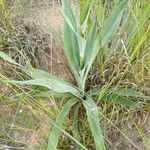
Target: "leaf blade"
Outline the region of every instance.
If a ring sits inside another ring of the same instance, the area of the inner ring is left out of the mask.
[[[127,88],[119,87],[115,89],[111,89],[110,88],[109,93],[113,93],[118,95],[121,96],[130,97],[141,98],[149,100],[148,99],[150,100],[150,96],[147,96],[143,95],[143,93],[131,88]]]
[[[139,108],[138,104],[130,99],[128,98],[123,97],[121,96],[115,95],[111,94],[113,95],[107,95],[104,99],[103,97],[103,101],[107,101],[113,103],[125,106],[131,108],[136,109],[134,108]]]
[[[53,92],[60,93],[70,93],[79,98],[81,98],[82,97],[79,91],[73,87],[69,85],[62,82],[57,81],[57,79],[53,79],[44,78],[40,79],[35,79],[29,80],[19,81],[11,80],[7,82],[14,84],[27,85],[31,85],[42,86],[47,88],[53,91]]]
[[[68,62],[72,71],[75,75],[75,77],[79,76],[77,74],[78,69],[79,71],[79,60],[80,62],[79,55],[79,48],[78,39],[79,35],[77,31],[77,25],[76,20],[71,8],[70,3],[68,0],[62,0],[62,4],[63,14],[62,12],[64,19],[64,39],[65,53],[67,57]]]
[[[96,21],[94,21],[94,23],[92,25],[91,30],[87,38],[86,46],[85,51],[85,65],[88,65],[91,58],[92,52],[93,54],[93,49],[95,41],[96,35]]]
[[[87,99],[83,101],[83,104],[86,110],[88,121],[92,132],[92,136],[93,135],[96,147],[96,150],[106,150],[104,142],[103,137],[102,131],[99,125],[99,116],[98,109],[94,101],[91,97],[87,96],[86,98]]]
[[[1,51],[0,52],[0,57],[6,61],[8,61],[8,62],[18,66],[22,66],[21,65],[17,63],[10,57],[5,53]]]
[[[104,24],[104,28],[102,29],[101,40],[101,47],[102,47],[111,41],[113,37],[116,33],[119,27],[119,25],[121,21],[123,14],[124,9],[128,2],[128,0],[125,0],[121,1],[119,5],[114,9],[112,13],[108,18]]]
[[[79,102],[79,104],[75,106],[74,112],[73,119],[72,132],[75,139],[79,142],[80,142],[81,137],[80,137],[78,125],[79,109],[81,104]],[[76,144],[76,150],[77,150],[81,149],[78,147],[80,146]]]
[[[55,124],[52,129],[49,140],[48,145],[48,150],[56,150],[57,145],[60,132],[61,127],[62,129],[62,124],[64,121],[70,110],[72,106],[76,104],[76,103],[80,101],[76,99],[73,99],[71,100],[64,105],[56,119]]]
[[[59,78],[53,75],[42,70],[31,68],[21,68],[22,70],[23,71],[29,76],[34,79],[39,80],[43,79],[44,84],[46,79],[48,84],[48,81],[53,84],[54,89],[56,89],[54,92],[59,93],[64,93],[57,91],[56,87],[57,88],[61,87],[63,91],[64,90],[67,89],[66,90],[66,92],[65,91],[64,92],[65,93],[67,93],[67,91],[78,97],[81,97],[81,95],[79,91],[71,84],[67,82],[66,81]],[[50,86],[46,84],[46,87],[48,87]],[[51,90],[53,89],[51,88],[50,88]]]

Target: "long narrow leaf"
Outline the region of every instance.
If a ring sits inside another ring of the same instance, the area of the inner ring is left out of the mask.
[[[92,0],[80,0],[80,22],[82,25],[85,20],[88,13],[91,1]]]
[[[94,45],[96,36],[96,22],[94,22],[91,28],[91,30],[87,38],[86,46],[85,51],[85,65],[88,65],[89,63],[89,61],[91,58],[94,48],[93,49]]]
[[[80,0],[80,19],[81,29],[82,33],[85,33],[88,27],[88,26],[89,20],[88,22],[89,19],[91,10],[93,5],[95,1],[96,0]]]
[[[77,30],[77,26],[75,17],[72,11],[70,3],[70,0],[62,0],[62,8],[63,12],[65,15],[65,17],[66,15],[68,19],[69,19],[72,26],[75,31]]]
[[[18,66],[22,66],[21,65],[17,63],[10,57],[5,53],[1,51],[0,52],[0,57],[6,61],[8,61],[8,62]]]
[[[104,25],[101,36],[101,45],[102,47],[112,40],[113,37],[116,33],[119,27],[123,14],[124,9],[126,6],[128,2],[128,0],[124,0],[122,1],[121,1],[119,5],[115,8],[110,16],[109,16]]]
[[[86,68],[86,71],[84,76],[84,80],[82,81],[86,80],[88,74],[95,59],[100,49],[100,46],[99,39],[95,39],[95,40],[92,53],[91,56],[91,57]]]
[[[45,71],[33,68],[25,67],[20,69],[22,70],[22,71],[26,73],[26,74],[32,78],[36,79],[36,78],[40,79],[41,78],[46,78],[55,79],[66,84],[71,84],[67,82],[66,81],[59,78],[58,77],[51,74]]]
[[[79,55],[79,47],[78,40],[77,25],[75,17],[73,13],[70,5],[70,1],[68,0],[62,0],[62,5],[64,20],[64,39],[65,51],[69,64],[71,68],[71,69],[75,75],[75,77],[77,76],[77,72],[79,69],[79,60],[80,62]]]
[[[78,101],[79,103],[79,100],[73,99],[71,100],[67,103],[64,105],[57,118],[51,132],[48,144],[48,150],[56,150],[59,136],[60,132],[61,127],[62,129],[62,124],[64,121],[70,110],[72,106],[76,104]]]
[[[75,139],[79,142],[80,142],[80,137],[78,123],[79,115],[79,111],[80,103],[77,105],[76,106],[74,110],[73,119],[72,132]],[[76,143],[76,150],[79,150],[80,149],[78,145]]]
[[[83,104],[86,110],[88,122],[89,122],[90,128],[92,132],[92,136],[93,135],[96,147],[96,150],[106,150],[104,141],[102,132],[99,122],[100,121],[99,118],[99,112],[97,107],[94,101],[91,97],[87,96],[86,99],[87,100],[83,100]]]
[[[70,93],[78,97],[79,98],[81,98],[82,97],[79,91],[73,87],[57,80],[58,79],[48,78],[43,78],[41,79],[37,79],[22,81],[18,81],[10,80],[9,83],[24,85],[34,85],[46,87],[54,92],[59,93]]]
[[[74,74],[79,70],[79,65],[80,61],[79,54],[79,48],[77,36],[72,30],[69,25],[65,22],[64,25],[64,37],[65,53],[67,57],[68,62],[70,66],[70,67]]]
[[[111,89],[110,88],[109,93],[113,93],[119,95],[120,96],[131,97],[138,98],[142,98],[146,100],[150,100],[150,96],[146,96],[142,93],[138,91],[134,90],[136,89],[128,88],[119,87],[115,89]]]
[[[128,98],[122,97],[117,95],[111,94],[103,98],[103,102],[104,101],[117,104],[125,106],[131,108],[138,108],[139,107],[137,103]]]
[[[41,70],[32,68],[21,68],[22,70],[23,71],[29,76],[34,79],[37,80],[41,81],[41,85],[42,84],[41,86],[44,86],[42,83],[42,82],[44,83],[46,79],[47,83],[45,86],[45,87],[47,87],[51,89],[52,91],[60,93],[64,93],[69,92],[78,97],[81,97],[80,93],[74,86],[67,82],[51,74]],[[50,88],[50,82],[53,87],[54,88]],[[49,81],[49,83],[47,82]],[[39,82],[38,83],[39,85]]]
[[[65,93],[66,94],[62,93],[58,93],[54,92],[47,90],[49,91],[45,91],[32,95],[35,97],[40,97],[44,98],[45,97],[49,97],[62,98],[71,97],[72,95],[68,93],[67,94]]]
[[[80,61],[82,58],[83,63],[82,61],[81,68],[83,68],[79,73],[81,77],[81,78],[85,78],[81,81],[83,81],[83,84],[86,84],[84,83],[90,67],[91,67],[92,63],[91,61],[92,57],[91,57],[95,51],[94,46],[96,34],[96,22],[94,22],[91,28],[91,30],[87,37],[86,43],[85,47],[81,53],[83,53],[81,57],[80,55]]]
[[[76,140],[76,139],[63,129],[60,129],[63,134],[67,137],[69,138],[77,144],[80,148],[80,150],[88,150],[86,147]],[[77,149],[76,148],[76,150],[77,150]]]

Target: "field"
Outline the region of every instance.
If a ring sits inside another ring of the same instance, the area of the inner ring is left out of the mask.
[[[0,150],[84,150],[150,150],[150,0],[120,0],[42,0],[0,0]]]

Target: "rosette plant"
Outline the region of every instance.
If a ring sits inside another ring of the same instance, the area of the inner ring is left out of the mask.
[[[123,14],[129,0],[123,0],[119,3],[106,20],[102,29],[97,28],[97,22],[100,20],[96,20],[96,16],[91,13],[92,7],[94,3],[94,0],[87,0],[83,8],[86,11],[82,11],[81,19],[77,19],[80,17],[74,15],[73,11],[70,5],[70,0],[62,0],[62,13],[64,20],[64,25],[63,36],[62,40],[64,49],[69,66],[71,71],[74,76],[77,85],[73,85],[51,74],[41,70],[27,67],[21,65],[16,62],[3,52],[0,52],[0,57],[9,62],[15,65],[28,75],[32,79],[28,80],[20,81],[9,80],[9,82],[13,84],[28,85],[33,85],[46,87],[48,90],[55,94],[62,94],[66,95],[66,99],[70,99],[64,105],[61,109],[51,130],[48,145],[48,150],[53,150],[57,149],[58,139],[59,141],[60,132],[62,132],[62,125],[66,118],[72,108],[74,112],[70,114],[74,121],[72,128],[73,139],[76,144],[76,149],[86,149],[81,143],[78,122],[79,115],[78,114],[80,107],[84,107],[86,111],[87,118],[95,144],[96,150],[105,150],[106,148],[101,127],[100,126],[99,110],[97,104],[97,99],[93,96],[99,93],[99,88],[95,89],[91,87],[89,91],[86,90],[86,82],[89,72],[96,57],[98,53],[100,53],[101,49],[110,42],[117,32],[121,22]],[[141,96],[141,93],[139,93],[130,89],[125,90],[123,89],[118,89],[114,90],[110,89],[108,99],[114,96],[114,95],[118,95],[113,102],[114,102],[132,107],[138,106],[132,101],[128,99],[123,98],[123,96],[135,96],[133,95]],[[88,21],[90,16],[91,21],[90,27]]]

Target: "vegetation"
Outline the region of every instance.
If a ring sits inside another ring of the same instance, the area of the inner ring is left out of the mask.
[[[132,140],[113,123],[116,113],[131,111],[139,111],[144,113],[149,111],[149,84],[145,81],[149,80],[149,75],[150,69],[149,60],[150,52],[148,47],[149,37],[149,12],[150,4],[146,1],[139,2],[135,1],[122,0],[119,4],[117,0],[110,1],[86,0],[81,0],[78,2],[80,6],[75,15],[75,10],[72,8],[69,0],[62,0],[62,15],[64,19],[63,30],[63,34],[62,39],[60,36],[56,37],[56,32],[51,29],[55,39],[61,46],[64,50],[70,69],[74,78],[74,83],[70,83],[47,72],[40,69],[33,68],[29,60],[28,53],[23,51],[22,44],[20,39],[15,40],[12,47],[16,49],[23,61],[11,57],[5,52],[12,46],[7,46],[9,39],[12,35],[17,37],[15,28],[12,23],[11,13],[7,11],[8,4],[4,1],[0,1],[2,12],[1,32],[4,34],[1,37],[1,46],[0,57],[3,59],[2,66],[10,68],[10,72],[1,73],[2,86],[8,86],[11,93],[16,93],[15,96],[7,95],[3,90],[1,96],[3,104],[6,98],[8,103],[11,99],[16,100],[11,104],[15,105],[18,98],[20,106],[27,106],[30,98],[31,107],[37,107],[35,110],[39,112],[44,111],[54,119],[51,115],[56,116],[56,120],[50,124],[51,128],[47,149],[45,145],[44,149],[52,150],[57,149],[87,149],[94,148],[97,150],[102,150],[109,149],[109,143],[105,137],[105,127],[110,124],[116,127],[119,132],[129,141],[134,148],[141,149]],[[137,123],[133,123],[144,143],[144,148],[148,147],[146,141],[147,137]],[[47,108],[42,101],[47,97],[54,98],[55,108]],[[29,116],[30,120],[26,120],[29,127],[31,130],[36,122],[36,118]],[[61,141],[64,142],[65,138],[59,138],[61,133],[70,139],[65,148],[61,145]],[[58,111],[58,106],[60,110],[57,117],[55,111]],[[60,105],[55,101],[61,100]],[[89,125],[90,130],[86,129]],[[26,84],[27,88],[23,88]],[[36,59],[36,62],[41,61]],[[11,72],[15,75],[13,77]],[[65,130],[64,126],[67,126]],[[68,120],[66,119],[68,115]]]

